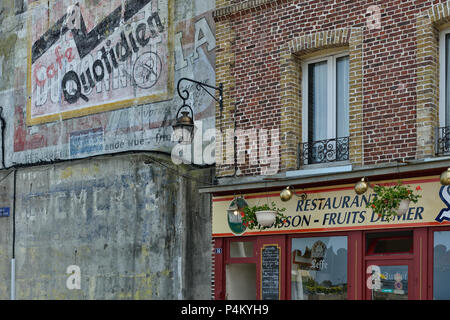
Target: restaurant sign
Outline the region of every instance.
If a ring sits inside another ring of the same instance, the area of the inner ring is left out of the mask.
[[[258,193],[242,195],[249,206],[275,202],[278,208],[286,208],[284,214],[288,217],[283,223],[261,231],[257,230],[249,230],[243,226],[239,216],[227,211],[234,198],[229,196],[213,197],[213,236],[217,237],[224,236],[314,232],[377,229],[450,225],[450,186],[441,186],[438,177],[426,177],[414,179],[403,180],[403,183],[408,184],[422,196],[417,203],[411,203],[407,213],[401,216],[397,216],[389,221],[373,212],[367,205],[375,195],[371,188],[364,195],[357,195],[354,191],[354,185],[343,185],[330,188],[315,188],[300,190],[308,195],[305,200],[294,196],[290,201],[284,202],[280,201],[279,193]],[[373,184],[390,184],[397,181],[387,181],[373,182]]]

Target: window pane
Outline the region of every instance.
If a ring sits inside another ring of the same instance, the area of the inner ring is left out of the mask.
[[[344,56],[346,57],[341,57],[336,60],[336,112],[337,120],[336,118],[337,137],[345,137],[349,136],[349,56]]]
[[[308,71],[308,91],[309,117],[309,124],[308,122],[310,140],[314,141],[326,139],[327,137],[327,121],[328,117],[327,108],[327,61],[309,64]]]
[[[450,56],[449,52],[450,48],[450,34],[446,34],[446,42],[445,46],[446,46],[445,52],[446,58],[445,60],[446,64],[446,69],[445,82],[446,86],[445,91],[446,89],[445,96],[445,126],[450,126]]]
[[[450,231],[443,231],[441,232],[434,232],[434,248],[433,271],[433,298],[436,299],[449,300],[450,298]]]
[[[400,232],[392,232],[368,233],[366,236],[366,253],[370,255],[371,254],[411,254],[413,251],[413,236],[412,231],[402,231]]]
[[[251,242],[245,241],[247,242],[239,241],[232,241],[234,242],[230,242],[230,257],[233,258],[240,258],[253,257],[253,242]]]
[[[291,298],[297,300],[325,300],[332,299],[334,300],[347,298],[347,237],[342,236],[340,237],[328,237],[298,238],[292,240],[291,286]]]
[[[379,276],[380,283],[378,289],[375,285],[371,292],[373,300],[408,300],[408,265],[391,265],[389,266],[379,266]]]
[[[244,263],[240,264],[226,264],[226,300],[256,300],[256,264],[252,263]]]

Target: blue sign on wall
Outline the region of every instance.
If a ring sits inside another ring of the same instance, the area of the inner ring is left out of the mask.
[[[1,208],[0,209],[0,217],[9,217],[10,213],[10,208],[8,207],[3,207]]]
[[[86,130],[70,133],[70,156],[76,156],[80,154],[87,153],[94,153],[103,151],[103,128],[97,128],[93,129]]]

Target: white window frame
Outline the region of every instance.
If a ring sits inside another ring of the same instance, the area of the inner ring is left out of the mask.
[[[445,39],[447,34],[450,34],[450,27],[441,31],[439,41],[439,89],[440,87],[439,94],[439,127],[445,127],[446,111],[446,67],[445,63],[446,59],[446,43]]]
[[[320,62],[327,61],[327,102],[327,107],[329,116],[327,120],[327,139],[332,139],[336,138],[336,85],[336,60],[341,57],[350,55],[348,51],[344,51],[330,55],[325,55],[308,60],[305,60],[302,64],[302,142],[304,143],[308,142],[308,117],[309,110],[308,77],[308,68],[309,64]]]

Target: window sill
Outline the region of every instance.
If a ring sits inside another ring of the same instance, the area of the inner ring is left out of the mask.
[[[450,159],[450,154],[442,154],[432,157],[425,158],[424,157],[423,162],[428,162],[444,160]]]
[[[317,175],[329,173],[333,173],[348,172],[352,171],[352,166],[350,161],[338,161],[340,162],[335,162],[320,164],[314,164],[306,165],[302,166],[302,169],[291,171],[286,171],[286,177],[295,177],[304,176]]]

